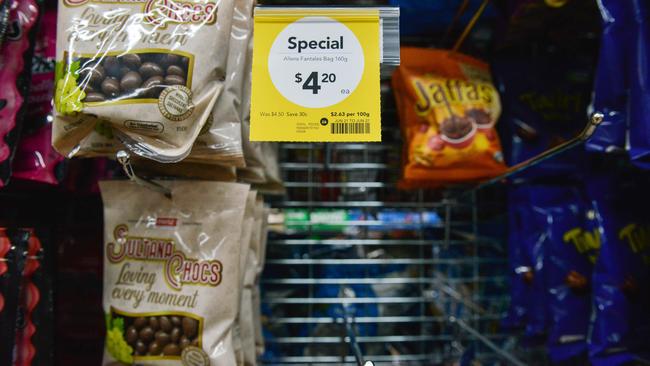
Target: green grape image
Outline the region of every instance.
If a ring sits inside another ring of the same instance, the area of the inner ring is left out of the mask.
[[[56,110],[62,114],[73,114],[82,110],[83,106],[82,100],[86,97],[86,94],[77,84],[78,75],[76,71],[79,69],[79,63],[78,61],[71,64],[66,73],[64,62],[57,62],[55,68],[55,76],[56,84],[54,100]]]
[[[134,350],[128,344],[124,338],[124,320],[121,318],[111,319],[110,315],[107,315],[107,329],[106,346],[109,353],[112,356],[118,361],[128,364],[132,364],[134,360],[133,355]]]

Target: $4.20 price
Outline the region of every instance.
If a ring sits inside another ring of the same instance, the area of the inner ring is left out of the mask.
[[[296,73],[294,83],[302,83],[302,90],[311,90],[313,94],[318,94],[322,87],[321,84],[328,83],[336,83],[336,74],[332,73],[324,73],[320,74],[317,72],[312,72],[307,76],[305,80],[302,73]],[[343,92],[347,90],[342,90],[342,94],[349,94],[349,91]]]

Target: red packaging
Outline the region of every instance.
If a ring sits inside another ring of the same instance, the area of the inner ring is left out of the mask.
[[[54,171],[56,167],[64,158],[51,147],[52,124],[52,99],[54,84],[54,71],[56,47],[56,8],[46,10],[42,17],[40,30],[37,35],[34,53],[32,60],[32,73],[30,93],[28,98],[26,116],[21,137],[13,163],[13,171],[12,176],[18,179],[32,180],[50,184],[58,184]]]
[[[36,327],[32,319],[32,315],[40,300],[40,292],[32,279],[35,273],[40,268],[40,262],[39,255],[42,249],[42,246],[33,229],[25,229],[29,236],[27,243],[27,255],[23,272],[22,283],[19,298],[19,306],[23,315],[23,320],[16,330],[16,334],[14,360],[13,366],[30,366],[36,354],[36,349],[32,341],[32,337],[36,331]]]
[[[492,83],[488,65],[480,60],[446,50],[411,48],[406,47],[401,50],[401,65],[393,75],[392,82],[395,93],[404,143],[402,177],[399,183],[401,188],[430,188],[452,183],[483,180],[501,174],[505,169],[500,142],[496,132],[495,125],[501,111],[500,97]]]
[[[23,104],[27,83],[19,82],[19,78],[26,70],[29,75],[29,69],[25,70],[25,64],[23,56],[30,46],[29,34],[36,21],[38,14],[37,4],[32,0],[16,0],[12,3],[9,16],[10,26],[6,33],[0,52],[0,91],[0,163],[7,161],[11,155],[11,144],[7,143],[6,138],[16,127],[20,111]],[[4,185],[9,176],[7,166],[2,173],[0,186]]]

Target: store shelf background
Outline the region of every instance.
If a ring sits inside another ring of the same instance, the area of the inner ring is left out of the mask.
[[[500,347],[510,349],[516,345],[516,338],[500,330],[499,323],[508,305],[507,286],[507,253],[504,246],[505,228],[503,222],[502,191],[498,187],[478,192],[467,191],[465,186],[443,191],[400,191],[396,188],[401,150],[401,139],[390,85],[385,81],[382,86],[382,143],[360,144],[285,143],[281,145],[281,166],[287,189],[285,198],[271,202],[277,213],[296,211],[321,214],[325,210],[354,212],[358,217],[351,221],[336,218],[338,214],[331,214],[333,221],[304,222],[276,227],[269,240],[266,269],[262,277],[264,320],[267,350],[262,360],[264,365],[301,364],[355,364],[342,320],[346,306],[354,321],[357,340],[366,359],[378,364],[405,365],[447,364],[474,357],[485,364],[507,364],[491,350],[452,320],[458,318]],[[408,230],[396,230],[380,233],[387,224],[377,219],[377,213],[391,210],[429,216],[426,223],[412,221]]]

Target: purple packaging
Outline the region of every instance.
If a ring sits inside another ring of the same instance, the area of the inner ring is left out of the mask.
[[[600,53],[594,85],[594,89],[591,109],[604,115],[603,122],[585,144],[587,151],[606,153],[624,152],[627,129],[627,111],[629,88],[630,82],[628,72],[632,47],[633,29],[631,25],[632,17],[630,1],[610,0],[602,0],[598,2],[603,24]]]
[[[591,279],[592,267],[597,258],[600,242],[597,227],[590,225],[586,202],[576,187],[568,186],[546,187],[535,188],[536,197],[533,209],[536,213],[545,217],[547,224],[544,252],[544,271],[549,327],[547,345],[551,361],[558,363],[579,358],[586,358],[588,348],[587,343],[591,312]]]
[[[523,256],[522,265],[530,270],[523,273],[524,282],[527,284],[526,299],[527,316],[524,337],[525,345],[536,346],[543,344],[546,339],[548,316],[546,285],[544,272],[545,268],[544,264],[546,242],[548,238],[546,216],[535,209],[540,198],[536,192],[536,186],[521,187],[528,203],[522,206],[521,218],[522,224],[521,237],[523,249]]]
[[[504,328],[513,329],[518,329],[525,326],[528,314],[529,283],[531,278],[530,276],[532,269],[526,260],[525,251],[522,240],[523,234],[522,210],[526,208],[527,202],[524,196],[519,188],[513,188],[508,194],[508,245],[510,293],[510,302],[507,314],[501,323]]]
[[[650,18],[650,2],[646,0],[628,0],[621,3],[629,3],[633,9],[633,17],[629,20],[634,28],[634,43],[632,52],[630,71],[630,115],[629,152],[632,162],[641,168],[650,169]]]
[[[647,190],[650,180],[644,176],[621,177],[621,173],[611,169],[588,179],[587,191],[599,226],[601,241],[600,254],[595,264],[592,278],[593,304],[595,310],[589,346],[589,355],[591,363],[595,366],[612,366],[620,365],[642,358],[648,359],[650,350],[650,285],[650,222],[647,209],[650,204]]]

